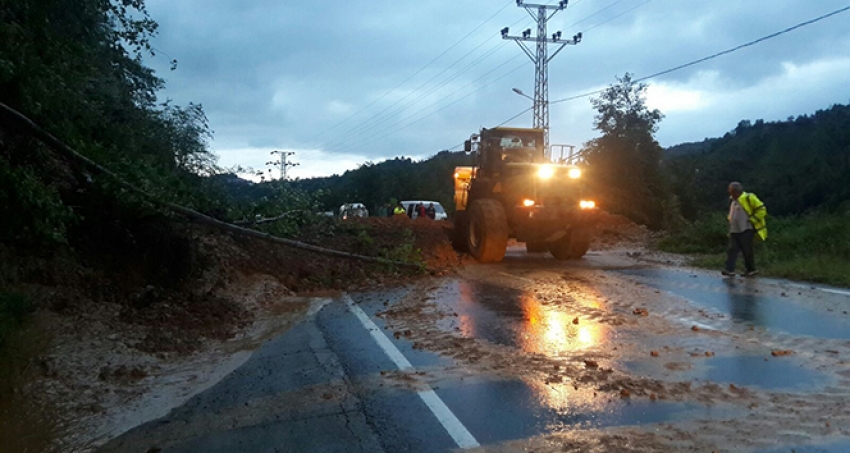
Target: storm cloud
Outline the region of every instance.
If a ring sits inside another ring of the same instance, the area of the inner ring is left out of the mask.
[[[338,173],[366,161],[376,161],[401,155],[423,157],[457,145],[480,127],[502,123],[530,106],[530,101],[510,91],[515,87],[533,93],[534,66],[514,43],[500,40],[499,29],[510,24],[514,34],[534,24],[514,1],[490,0],[403,2],[386,0],[329,2],[199,0],[148,0],[149,10],[161,29],[154,42],[158,55],[147,62],[168,82],[164,95],[180,103],[203,103],[216,135],[211,145],[223,164],[264,168],[270,149],[294,150],[301,165],[292,174],[301,177]],[[550,33],[561,29],[566,37],[583,31],[583,42],[565,49],[550,64],[550,100],[554,100],[602,88],[627,71],[642,77],[724,50],[846,6],[845,0],[717,0],[710,2],[672,0],[575,0],[549,22]],[[651,80],[648,102],[666,113],[657,137],[664,146],[720,135],[733,128],[742,119],[778,120],[850,100],[850,11],[723,57]],[[579,145],[594,137],[592,105],[587,98],[551,105],[551,142]],[[527,112],[508,124],[529,127],[532,116]],[[178,70],[168,71],[169,59],[178,59]]]

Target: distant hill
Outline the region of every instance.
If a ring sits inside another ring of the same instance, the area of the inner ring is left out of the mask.
[[[665,166],[685,210],[716,209],[726,204],[725,188],[730,181],[740,181],[748,189],[757,193],[767,203],[770,213],[776,215],[800,214],[814,209],[833,210],[837,209],[846,210],[850,202],[850,105],[835,105],[830,108],[783,121],[769,122],[744,120],[734,129],[720,138],[707,140],[708,148],[699,152],[699,146],[672,147]],[[698,212],[685,213],[695,217]]]
[[[707,138],[700,142],[689,142],[676,145],[669,147],[664,150],[664,158],[673,158],[690,155],[703,153],[709,151],[714,143],[715,143],[720,139],[714,138]]]

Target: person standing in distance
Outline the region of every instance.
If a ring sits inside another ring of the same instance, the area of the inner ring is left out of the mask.
[[[746,270],[743,276],[751,277],[758,274],[755,263],[754,243],[756,239],[766,240],[767,236],[766,219],[767,211],[763,202],[754,194],[745,192],[740,182],[732,182],[727,189],[731,199],[728,217],[729,223],[729,243],[727,254],[726,266],[722,274],[730,277],[735,275],[735,269],[739,253],[743,255]]]

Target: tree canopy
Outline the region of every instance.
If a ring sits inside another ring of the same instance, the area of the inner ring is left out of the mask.
[[[590,102],[597,111],[594,121],[594,128],[600,132],[601,136],[585,143],[583,151],[591,171],[588,178],[602,206],[607,210],[625,215],[637,222],[657,227],[662,226],[663,218],[662,205],[667,196],[664,181],[659,167],[663,149],[653,137],[663,116],[659,110],[650,110],[645,103],[647,84],[634,82],[631,75],[627,73]]]

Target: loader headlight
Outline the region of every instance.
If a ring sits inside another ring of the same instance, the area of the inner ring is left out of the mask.
[[[555,172],[555,168],[553,166],[549,165],[544,165],[539,168],[539,169],[537,174],[539,178],[544,179],[548,179],[552,178]]]
[[[594,201],[586,200],[581,200],[579,204],[581,209],[593,209],[597,206],[596,205]]]
[[[527,207],[531,207],[535,205],[535,201],[531,199],[524,199],[522,202],[523,206]]]
[[[577,179],[581,177],[582,173],[582,171],[578,168],[573,168],[569,169],[568,174],[569,178],[573,179]]]

